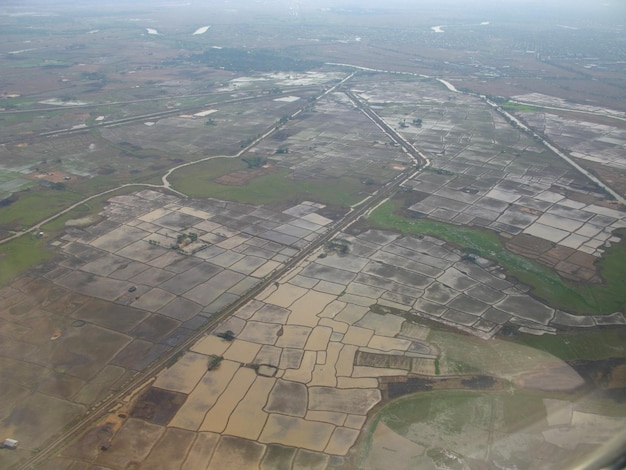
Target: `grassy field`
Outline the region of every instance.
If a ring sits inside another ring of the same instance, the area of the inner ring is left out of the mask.
[[[0,245],[0,285],[4,285],[25,272],[50,259],[55,255],[54,251],[47,247],[47,243],[58,235],[65,227],[66,222],[71,219],[97,215],[102,209],[106,200],[115,195],[125,194],[136,191],[138,187],[127,187],[92,200],[42,226],[42,230],[45,234],[45,238],[38,238],[33,235],[28,234]]]
[[[127,183],[146,183],[161,184],[160,176],[162,171],[148,171],[138,175],[116,175],[98,176],[73,183],[60,190],[38,186],[15,193],[18,199],[10,205],[0,208],[0,229],[17,231],[31,226],[85,198],[103,191],[109,190]]]
[[[477,253],[482,257],[493,259],[506,269],[507,273],[532,287],[532,293],[554,307],[581,314],[609,314],[623,309],[626,304],[626,266],[623,262],[626,254],[626,243],[623,242],[608,249],[601,263],[601,273],[606,282],[602,285],[575,285],[560,278],[556,273],[536,262],[507,250],[497,235],[492,231],[457,226],[438,222],[405,218],[396,213],[399,203],[393,200],[386,202],[369,216],[369,222],[382,227],[398,230],[407,235],[431,235],[445,240],[473,253]]]
[[[433,423],[444,434],[450,435],[462,433],[465,426],[469,426],[486,429],[489,425],[488,418],[491,414],[488,410],[498,401],[502,402],[503,414],[503,427],[505,432],[513,432],[546,418],[546,410],[539,395],[517,391],[513,393],[461,391],[438,391],[415,394],[392,402],[380,411],[380,418],[387,426],[399,434],[410,438],[410,429],[413,424],[422,422],[427,423]],[[446,419],[440,419],[444,414]]]
[[[441,454],[436,450],[447,449],[458,455],[471,455],[480,458],[494,438],[502,439],[508,434],[525,430],[530,426],[537,423],[545,424],[546,410],[540,395],[516,390],[504,392],[485,392],[465,390],[449,390],[417,393],[397,399],[384,406],[372,417],[363,439],[357,445],[354,463],[360,467],[366,465],[371,455],[381,454],[393,458],[384,448],[376,448],[373,438],[374,433],[379,425],[383,424],[399,435],[425,448],[424,458],[412,463],[418,467],[431,468],[435,462],[446,463],[439,468],[466,468],[455,461],[445,462],[445,454]]]
[[[0,285],[3,285],[13,280],[17,276],[34,267],[52,258],[54,254],[52,251],[46,248],[47,240],[38,238],[32,235],[26,235],[1,245],[0,246]]]
[[[466,335],[445,329],[433,328],[426,339],[437,347],[446,354],[440,357],[441,367],[445,374],[449,373],[454,374],[480,373],[509,379],[525,371],[533,370],[540,365],[554,360],[555,359],[540,348],[532,348],[527,345],[496,338],[486,342],[480,338]]]
[[[240,185],[227,185],[216,182],[219,177],[241,170],[248,171],[246,163],[239,159],[217,158],[199,164],[185,167],[173,173],[170,179],[174,188],[192,197],[213,197],[221,199],[254,204],[274,204],[296,199],[311,200],[327,204],[346,207],[364,198],[364,194],[358,194],[366,188],[358,178],[348,177],[333,179],[310,179],[302,181],[294,181],[286,178],[289,173],[288,169],[279,169],[274,172],[254,177],[248,184]]]
[[[514,103],[510,102],[506,102],[500,105],[504,109],[508,111],[517,112],[535,112],[539,110],[537,107],[524,104]]]
[[[28,227],[65,208],[85,197],[77,193],[64,190],[56,190],[44,188],[33,188],[31,189],[17,193],[19,198],[16,202],[0,210],[1,218],[0,227],[6,230],[17,230]]]
[[[542,336],[524,335],[515,338],[514,342],[545,351],[563,360],[600,360],[615,357],[626,357],[626,326],[614,326],[610,328],[598,329],[578,330],[574,333],[567,333],[555,336],[549,335]]]

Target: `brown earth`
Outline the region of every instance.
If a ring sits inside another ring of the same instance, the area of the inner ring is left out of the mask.
[[[64,172],[59,170],[53,170],[47,171],[36,171],[26,175],[26,178],[37,181],[46,181],[52,183],[62,183],[69,184],[75,180],[75,176],[69,173]],[[64,179],[66,178],[71,178],[68,180]]]
[[[131,416],[145,420],[156,424],[165,425],[169,422],[184,403],[188,395],[184,394],[151,387],[140,397],[131,412]]]
[[[379,378],[379,387],[381,391],[383,402],[416,392],[438,390],[505,390],[508,386],[508,381],[495,377],[483,375],[470,375],[443,377],[422,376],[415,374],[411,374],[407,376],[395,377],[383,377]]]
[[[597,258],[592,255],[575,250],[571,248],[555,245],[550,242],[531,235],[522,233],[506,241],[506,248],[515,253],[535,260],[555,270],[564,278],[579,282],[594,283],[602,283],[597,264]]]

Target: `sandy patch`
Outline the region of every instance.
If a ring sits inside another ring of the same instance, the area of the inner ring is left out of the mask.
[[[246,469],[252,469],[259,468],[261,460],[266,450],[266,446],[251,441],[229,436],[223,436],[216,447],[215,451],[207,470]]]
[[[273,345],[279,337],[278,334],[282,326],[278,324],[260,322],[252,321],[248,321],[243,331],[238,335],[238,339],[261,344],[269,345]]]
[[[326,318],[330,318],[332,319],[345,308],[347,304],[338,300],[334,300],[326,306],[322,312],[318,314],[319,317]]]
[[[283,376],[284,379],[303,383],[309,383],[312,378],[312,373],[315,366],[316,362],[317,355],[315,351],[305,351],[299,369],[290,369],[286,370]]]
[[[377,379],[373,378],[360,378],[342,377],[338,377],[337,382],[337,387],[343,389],[354,389],[358,388],[367,389],[374,389],[378,387],[379,383]]]
[[[276,380],[271,378],[262,377],[258,376],[243,399],[237,406],[230,417],[225,432],[227,434],[241,437],[253,440],[257,440],[267,420],[268,414],[262,411]]]
[[[405,438],[394,432],[383,423],[379,423],[373,435],[372,444],[369,454],[362,466],[374,470],[385,470],[389,468],[414,467],[418,458],[424,454],[425,448]]]
[[[321,386],[328,386],[335,387],[337,384],[335,364],[338,360],[342,345],[339,343],[330,343],[327,350],[324,364],[318,363],[314,368],[310,385]]]
[[[306,326],[294,325],[285,325],[283,328],[283,332],[276,342],[276,347],[302,349],[306,343],[310,333],[311,333],[312,329]]]
[[[369,377],[401,376],[405,376],[409,373],[407,370],[399,369],[379,368],[375,367],[361,366],[354,366],[352,375],[354,378]]]
[[[220,356],[224,355],[223,354],[230,345],[230,342],[213,335],[211,335],[203,338],[196,343],[192,346],[191,350],[198,353],[208,355],[214,354]]]
[[[154,387],[188,394],[193,390],[207,370],[207,357],[198,353],[188,352],[178,362],[161,374],[154,383]]]
[[[289,103],[294,102],[300,100],[300,97],[296,96],[284,96],[286,97],[277,98],[272,101],[279,102],[287,102]]]
[[[360,346],[366,346],[369,342],[373,335],[373,331],[368,329],[363,328],[354,326],[350,326],[342,341],[345,344]]]
[[[219,397],[226,388],[234,375],[240,369],[240,364],[235,362],[227,361],[222,361],[218,368],[205,375],[193,391],[170,423],[169,425],[186,429],[197,430],[201,425],[208,410],[215,404]]]
[[[267,303],[286,308],[293,304],[296,300],[305,295],[308,291],[306,289],[288,284],[282,284],[264,301]]]
[[[554,399],[547,399],[546,397],[543,401],[547,414],[547,421],[549,426],[567,426],[571,424],[573,409],[573,404],[567,401]]]
[[[182,470],[196,470],[199,468],[206,468],[208,462],[211,458],[214,450],[217,445],[220,435],[213,433],[198,433],[194,442],[181,469]]]
[[[318,451],[323,451],[327,444],[335,428],[333,425],[314,421],[307,421],[303,419],[294,417],[271,414],[259,440],[264,443],[275,443]]]
[[[268,275],[282,264],[278,262],[270,260],[265,263],[253,272],[252,272],[251,276],[258,278],[262,278]]]
[[[95,223],[99,220],[99,215],[92,215],[86,217],[68,220],[65,224],[66,227],[85,227],[91,225]]]
[[[247,393],[257,376],[254,370],[246,368],[239,368],[226,389],[206,415],[200,429],[206,431],[222,433],[226,428],[230,416],[238,404]]]
[[[239,362],[243,364],[252,363],[252,362],[258,353],[261,347],[260,344],[250,342],[238,339],[236,339],[231,342],[231,346],[224,352],[223,357],[226,359]]]
[[[211,26],[210,25],[208,26],[204,26],[197,29],[196,30],[192,35],[200,35],[206,33]]]
[[[407,340],[394,338],[391,338],[384,336],[373,335],[371,338],[367,346],[373,349],[377,349],[383,351],[391,351],[395,350],[400,351],[407,351],[411,345],[411,342]]]
[[[345,413],[325,411],[308,411],[306,415],[305,419],[309,421],[317,421],[329,423],[338,426],[343,426],[344,422],[345,422],[348,415]]]
[[[337,376],[339,377],[343,376],[348,377],[352,375],[355,354],[358,349],[355,345],[344,344],[340,352],[337,362],[335,366]]]
[[[345,455],[354,444],[359,434],[358,430],[342,427],[336,427],[324,452],[333,455]]]
[[[106,452],[100,453],[96,461],[97,464],[113,468],[127,468],[127,465],[134,461],[143,461],[166,429],[163,427],[152,424],[145,421],[131,418],[127,420],[120,430],[113,439],[110,449]]]
[[[367,417],[366,416],[358,415],[348,415],[344,425],[347,427],[353,428],[354,429],[361,430],[366,421]]]
[[[172,468],[179,468],[182,464],[191,446],[195,439],[195,433],[185,430],[174,428],[167,428],[163,436],[153,448],[148,457],[142,464],[143,468],[148,468],[152,470],[168,470]]]
[[[278,413],[298,417],[304,417],[307,411],[308,403],[308,394],[307,387],[301,383],[284,380],[277,380],[269,396],[265,410],[270,413]]]
[[[211,109],[203,111],[193,114],[193,116],[198,117],[205,117],[214,113],[218,111],[217,109]]]
[[[348,331],[348,326],[346,323],[335,321],[331,319],[327,318],[322,318],[319,322],[319,326],[326,326],[332,328],[333,332],[344,334]]]
[[[366,415],[369,410],[381,400],[381,395],[379,389],[339,389],[328,387],[309,387],[309,410],[345,412],[351,414]]]
[[[524,373],[513,379],[513,381],[518,387],[547,391],[571,391],[583,385],[584,381],[580,375],[570,366],[560,361],[556,362],[542,364],[536,370]]]
[[[323,351],[327,349],[331,334],[332,334],[332,329],[328,327],[318,326],[313,329],[308,339],[304,349],[306,350]]]

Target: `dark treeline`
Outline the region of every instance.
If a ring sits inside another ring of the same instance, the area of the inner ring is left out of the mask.
[[[227,70],[241,72],[258,71],[262,72],[285,71],[306,71],[321,66],[322,62],[298,59],[282,55],[276,51],[265,49],[251,49],[223,48],[221,49],[210,49],[198,54],[191,55],[189,59],[194,62],[201,63],[208,66],[218,68],[222,67]]]

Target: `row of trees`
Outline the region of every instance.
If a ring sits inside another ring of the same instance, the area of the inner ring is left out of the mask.
[[[198,54],[194,54],[189,57],[189,60],[212,67],[233,71],[244,72],[264,72],[285,71],[302,72],[317,68],[323,65],[322,61],[305,60],[283,55],[276,51],[267,49],[256,49],[230,48],[214,49],[212,48]]]

